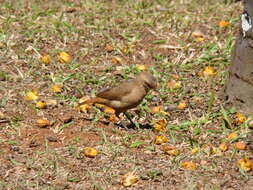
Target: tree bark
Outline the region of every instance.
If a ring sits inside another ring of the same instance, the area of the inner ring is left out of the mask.
[[[231,65],[229,71],[229,77],[225,88],[225,92],[227,100],[233,104],[237,109],[245,114],[250,115],[248,114],[253,114],[253,31],[252,27],[253,15],[253,0],[244,0],[243,5],[244,3],[244,11],[241,16],[241,24],[240,33],[236,41],[232,55],[232,60]]]

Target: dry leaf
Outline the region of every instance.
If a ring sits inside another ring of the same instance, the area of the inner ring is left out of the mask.
[[[122,59],[120,57],[114,56],[111,61],[112,61],[113,64],[117,64],[122,63]]]
[[[237,163],[238,167],[243,170],[247,172],[252,170],[253,166],[253,163],[247,158],[243,158],[237,161]]]
[[[46,102],[46,106],[48,106],[55,107],[57,104],[57,100],[53,99],[50,99],[46,100],[45,104]]]
[[[202,37],[199,37],[194,39],[196,40],[194,41],[198,42],[202,42],[206,39]]]
[[[54,84],[56,85],[52,85],[51,87],[51,91],[55,93],[60,93],[62,90],[62,85]]]
[[[97,150],[95,148],[87,147],[84,149],[84,154],[86,157],[93,158],[97,156]]]
[[[167,84],[167,87],[171,89],[177,89],[181,88],[181,83],[179,80],[178,82],[174,80],[170,80]]]
[[[48,127],[50,124],[50,122],[46,119],[38,119],[37,121],[37,125],[42,128]]]
[[[223,152],[227,151],[228,149],[228,147],[226,143],[222,143],[219,145],[219,149]]]
[[[131,173],[128,173],[123,176],[122,176],[121,180],[121,184],[126,187],[129,187],[138,182],[139,179],[138,176],[134,175],[134,172],[129,172]]]
[[[60,52],[58,56],[58,59],[60,63],[70,63],[72,59],[70,55],[68,53],[64,52]]]
[[[40,62],[46,64],[50,64],[51,63],[51,59],[50,55],[43,55],[45,56],[40,56],[39,58]]]
[[[238,141],[240,142],[236,142],[235,145],[234,145],[237,150],[245,150],[246,148],[246,144],[242,141]]]
[[[197,30],[195,30],[192,34],[193,37],[196,38],[202,37],[203,39],[204,35],[201,31]]]
[[[181,164],[181,165],[184,169],[189,170],[196,170],[197,166],[194,162],[190,161],[186,161]]]
[[[229,26],[231,24],[228,22],[223,20],[218,23],[218,24],[220,28],[223,28]]]
[[[112,46],[108,44],[105,46],[105,50],[108,52],[112,52],[114,50],[113,46]]]
[[[237,113],[236,116],[236,120],[237,124],[242,124],[246,121],[246,117],[242,114],[241,113]]]
[[[41,109],[45,109],[46,107],[46,103],[43,101],[40,101],[36,102],[36,108]]]
[[[82,104],[83,103],[89,99],[89,97],[81,97],[78,102],[78,104]]]
[[[38,93],[36,89],[32,89],[34,90],[27,92],[25,96],[24,95],[24,99],[29,101],[36,100],[39,98],[38,95]]]

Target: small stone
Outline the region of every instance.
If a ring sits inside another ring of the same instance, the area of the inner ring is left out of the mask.
[[[47,139],[49,142],[57,142],[58,141],[57,137],[53,136],[48,136]]]
[[[149,180],[150,178],[146,175],[144,175],[140,177],[142,180]]]
[[[12,146],[9,148],[13,151],[14,151],[18,152],[20,149],[18,146]]]
[[[171,104],[166,106],[165,107],[165,111],[169,112],[170,111],[175,111],[177,109],[177,105],[173,104]]]
[[[67,123],[71,122],[73,120],[73,116],[71,115],[62,115],[62,117],[60,119],[62,122],[66,124]]]

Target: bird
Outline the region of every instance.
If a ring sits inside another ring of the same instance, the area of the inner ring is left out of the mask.
[[[156,90],[158,86],[157,80],[153,75],[148,72],[144,71],[141,71],[135,78],[131,80],[122,82],[116,86],[111,88],[108,88],[96,94],[96,97],[94,98],[89,99],[81,103],[81,105],[86,104],[102,104],[114,109],[115,110],[115,114],[118,118],[121,113],[122,113],[126,116],[133,125],[136,126],[135,124],[130,117],[126,112],[128,110],[137,107],[142,101],[147,94],[151,89]]]

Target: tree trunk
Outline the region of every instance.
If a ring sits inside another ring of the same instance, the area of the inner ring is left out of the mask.
[[[241,24],[240,33],[236,41],[234,49],[232,53],[232,62],[229,71],[229,77],[226,85],[225,92],[228,101],[232,103],[238,110],[246,114],[253,114],[253,31],[252,27],[253,15],[253,0],[244,0],[243,5],[244,3],[244,11],[241,17]]]

